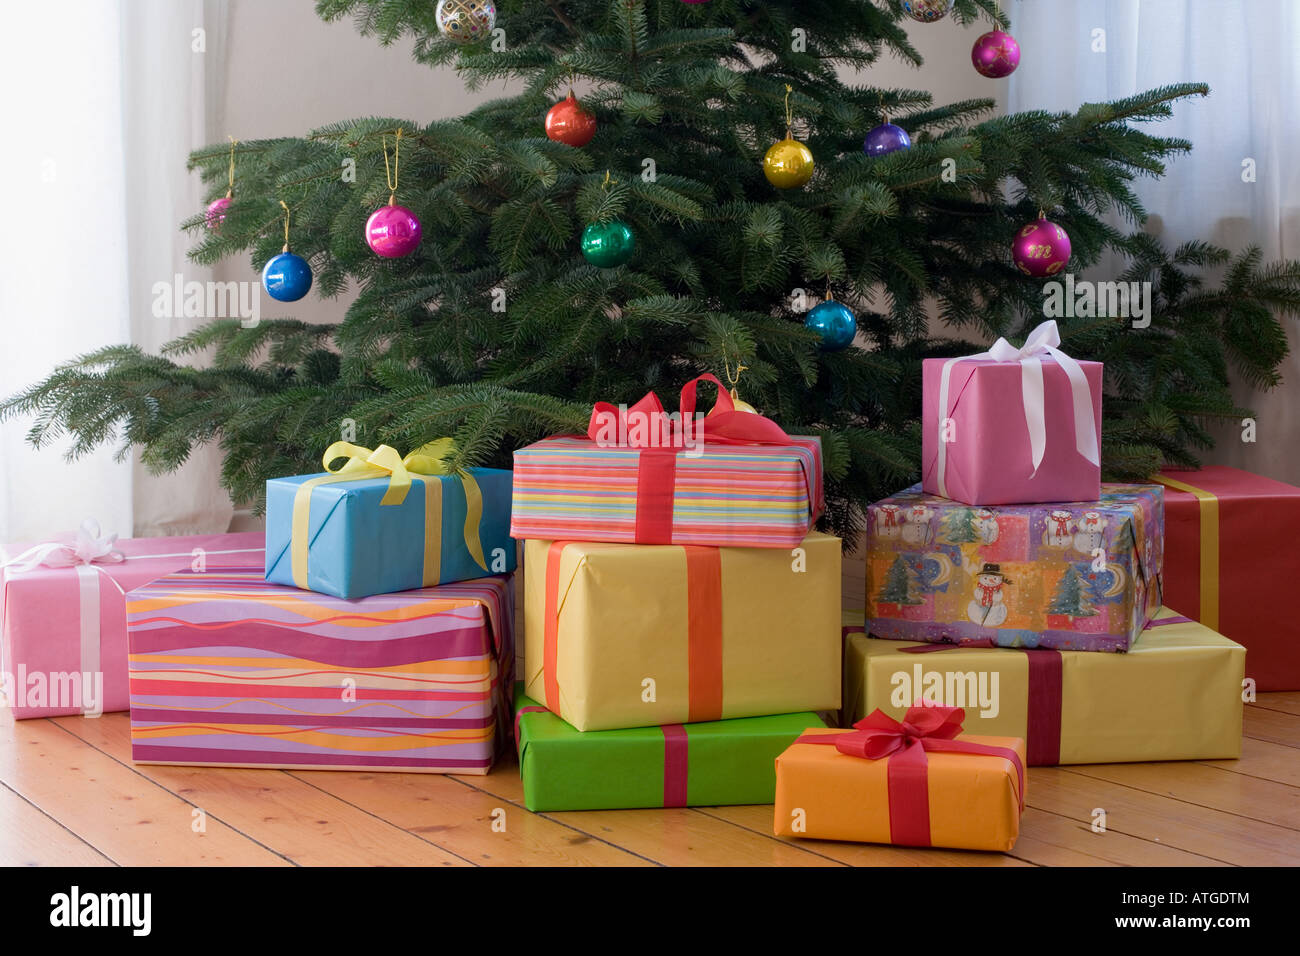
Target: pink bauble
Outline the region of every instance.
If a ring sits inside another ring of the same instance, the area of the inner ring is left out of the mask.
[[[1017,67],[1020,61],[1020,48],[1014,37],[1007,33],[997,30],[993,30],[982,35],[976,40],[971,53],[972,61],[975,68],[981,75],[990,78],[1002,78],[1012,73]]]
[[[1056,274],[1065,268],[1071,253],[1071,244],[1068,236],[1062,227],[1044,218],[1040,218],[1022,228],[1016,235],[1012,249],[1013,259],[1018,269],[1024,274],[1035,277],[1042,277]]]
[[[207,228],[214,231],[219,231],[221,225],[225,218],[227,209],[233,201],[230,196],[223,196],[209,204],[206,211],[205,223]]]
[[[365,228],[365,237],[370,248],[380,257],[393,258],[405,256],[414,251],[420,242],[422,231],[420,222],[412,211],[401,205],[391,204],[379,208],[369,216]]]

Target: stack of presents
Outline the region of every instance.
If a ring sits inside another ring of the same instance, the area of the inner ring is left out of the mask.
[[[712,411],[696,413],[698,378],[682,390],[679,412],[668,416],[654,394],[629,407],[597,403],[586,435],[556,436],[515,451],[514,470],[448,469],[449,439],[403,454],[338,442],[324,453],[325,473],[268,481],[266,533],[115,541],[88,523],[77,535],[11,552],[4,571],[0,673],[16,718],[131,710],[133,758],[141,763],[485,774],[507,746],[517,751],[527,808],[538,811],[772,803],[778,836],[1006,851],[1017,839],[1028,766],[1239,757],[1243,702],[1253,690],[1300,690],[1300,621],[1281,599],[1290,534],[1300,520],[1300,490],[1225,467],[1159,475],[1150,485],[1100,483],[1102,365],[1071,360],[1043,328],[1019,351],[1001,341],[988,354],[924,362],[923,482],[867,508],[865,617],[841,612],[841,541],[813,529],[824,507],[820,441],[790,434],[719,387]],[[523,552],[523,666],[516,665],[514,577],[518,549]]]

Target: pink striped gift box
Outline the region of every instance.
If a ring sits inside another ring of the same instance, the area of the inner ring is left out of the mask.
[[[792,436],[788,445],[705,444],[702,453],[694,457],[683,449],[603,446],[586,437],[559,435],[515,451],[511,531],[513,538],[605,542],[796,548],[811,529],[822,510],[822,466],[819,439]]]
[[[461,773],[486,773],[509,735],[510,687],[513,676],[513,586],[510,574],[348,601],[265,581],[261,566],[203,573],[177,572],[132,591],[127,597],[133,758],[136,762],[219,766]]]

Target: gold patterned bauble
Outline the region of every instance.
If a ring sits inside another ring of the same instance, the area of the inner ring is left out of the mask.
[[[811,151],[805,144],[788,136],[769,148],[763,159],[763,170],[768,181],[777,188],[786,189],[801,187],[811,179],[814,171],[814,160]]]
[[[435,16],[438,28],[442,35],[456,43],[464,45],[477,42],[487,37],[495,26],[496,11],[492,0],[440,0],[436,9]]]

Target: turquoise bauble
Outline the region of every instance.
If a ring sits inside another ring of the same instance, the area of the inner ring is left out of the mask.
[[[804,324],[805,328],[817,332],[821,339],[821,348],[826,351],[839,351],[849,346],[854,340],[857,330],[855,317],[851,310],[838,301],[828,300],[819,304],[808,312]]]
[[[621,221],[614,220],[609,222],[588,224],[584,230],[581,240],[582,253],[588,262],[600,268],[613,268],[628,261],[635,250],[635,237],[630,227]]]

